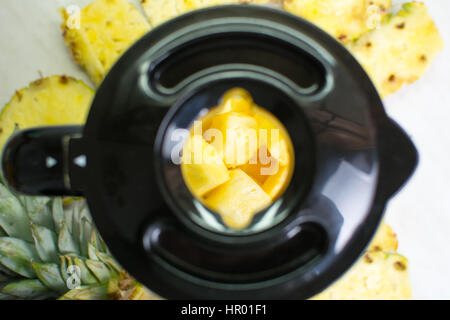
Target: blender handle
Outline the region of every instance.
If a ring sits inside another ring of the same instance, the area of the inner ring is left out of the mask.
[[[389,118],[380,125],[378,132],[380,163],[380,170],[381,174],[378,187],[386,200],[392,197],[400,190],[413,174],[418,164],[419,158],[418,152],[412,141],[403,129],[393,120]]]
[[[34,128],[20,131],[14,134],[8,141],[3,150],[2,159],[2,171],[4,179],[11,189],[22,194],[40,196],[82,196],[82,191],[72,188],[70,178],[69,171],[74,161],[79,162],[81,166],[85,165],[85,157],[74,154],[70,154],[69,146],[72,139],[81,137],[83,128],[82,126],[60,126],[56,127],[46,127]]]

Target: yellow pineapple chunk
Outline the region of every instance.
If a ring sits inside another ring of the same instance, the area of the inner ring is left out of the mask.
[[[216,178],[223,176],[219,173],[215,173],[215,168],[211,169],[202,164],[190,166],[191,170],[190,175],[186,174],[188,167],[185,162],[187,156],[191,162],[196,159],[192,151],[192,141],[188,142],[183,153],[182,169],[185,181],[192,193],[204,204],[221,215],[226,226],[236,229],[241,229],[248,226],[257,212],[271,204],[273,200],[281,194],[287,186],[293,169],[293,155],[292,146],[287,132],[279,121],[273,115],[254,104],[251,94],[243,89],[235,88],[226,92],[221,100],[220,104],[194,123],[190,131],[190,140],[194,140],[198,145],[207,144],[212,150],[208,153],[213,160],[220,160],[220,172],[230,172],[227,180]],[[276,138],[273,143],[259,144],[259,128],[264,132],[265,128],[276,130]],[[281,161],[285,162],[286,166],[280,166]],[[201,156],[202,152],[197,152],[197,157]],[[272,156],[271,152],[278,156]]]
[[[230,180],[215,189],[208,194],[205,200],[206,205],[220,214],[225,224],[231,228],[238,229],[246,228],[251,222],[255,214],[259,211],[267,207],[271,204],[271,199],[254,180],[251,179],[246,173],[239,169],[235,169],[230,172]]]
[[[253,105],[253,101],[251,95],[245,90],[238,88],[229,90],[223,98],[221,105],[219,108],[219,113],[235,112],[242,113],[249,115],[251,114],[251,106]]]
[[[258,124],[258,145],[260,148],[266,145],[271,156],[278,160],[280,165],[285,166],[289,163],[291,153],[289,143],[288,133],[283,129],[283,125],[273,116],[270,113],[259,108],[254,108],[254,118]]]
[[[62,26],[64,38],[66,43],[69,47],[74,58],[88,73],[97,86],[101,83],[103,79],[113,65],[118,59],[133,43],[150,30],[150,26],[143,15],[132,4],[125,0],[96,0],[81,10],[79,18],[79,26],[74,23],[75,18],[68,13],[65,9],[62,10],[63,20]]]
[[[187,185],[192,193],[197,197],[201,197],[206,193],[229,180],[230,178],[227,168],[224,164],[222,159],[218,154],[215,148],[209,144],[200,136],[193,135],[195,136],[190,137],[183,150],[182,163],[182,173]]]
[[[277,0],[141,0],[142,6],[152,26],[157,26],[166,21],[193,10],[205,8],[213,6],[237,4],[260,4],[277,3]]]
[[[266,146],[262,146],[255,155],[253,155],[249,161],[250,162],[238,167],[242,170],[247,174],[261,186],[263,185],[270,175],[277,173],[279,169],[279,165],[278,160],[270,156]],[[264,156],[262,157],[260,156],[260,152],[263,152]]]
[[[249,92],[243,89],[239,88],[235,88],[229,90],[223,97],[220,105],[210,110],[207,115],[202,118],[202,128],[203,132],[210,128],[214,117],[219,114],[230,112],[234,112],[243,113],[246,115],[252,115],[252,110],[253,100]]]
[[[386,16],[381,25],[378,29],[366,34],[353,43],[348,44],[348,48],[362,65],[374,83],[381,96],[385,97],[398,90],[404,85],[415,81],[424,74],[437,54],[443,47],[443,43],[438,31],[424,4],[417,2],[404,4],[402,9],[395,16]]]
[[[412,293],[408,267],[408,261],[404,256],[377,251],[375,252],[368,252],[343,276],[331,286],[327,289],[313,298],[313,300],[396,300],[400,300],[411,299]]]
[[[290,166],[279,166],[276,173],[268,176],[264,183],[262,187],[265,192],[274,200],[280,195],[282,194],[287,187],[287,183],[289,180],[292,174]]]
[[[398,244],[397,238],[391,227],[385,223],[382,223],[377,232],[368,249],[370,251],[375,251],[394,252],[397,250]]]
[[[0,147],[2,147],[14,131],[16,126],[20,129],[39,126],[74,124],[84,124],[94,95],[94,91],[82,82],[64,75],[40,79],[30,84],[30,86],[17,91],[10,102],[4,107],[0,115]]]
[[[368,31],[376,28],[384,14],[391,4],[391,0],[283,0],[284,7],[287,11],[304,18],[315,24],[329,33],[336,38],[343,42],[347,42],[357,38]]]
[[[220,139],[215,140],[212,144],[223,159],[228,168],[233,168],[246,163],[249,161],[250,157],[254,155],[258,149],[257,130],[257,123],[253,117],[241,113],[233,112],[216,115],[212,120],[211,129],[219,130],[222,136],[223,143],[221,143]]]

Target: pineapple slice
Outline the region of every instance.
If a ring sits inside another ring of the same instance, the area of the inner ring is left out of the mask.
[[[315,24],[329,33],[336,38],[343,42],[347,42],[359,37],[363,34],[372,29],[376,28],[382,17],[391,4],[391,0],[283,0],[284,8],[288,11],[304,18]]]
[[[74,58],[88,73],[97,86],[100,84],[105,76],[116,61],[134,42],[151,29],[144,16],[132,4],[125,0],[96,0],[81,10],[79,28],[71,24],[72,18],[66,10],[62,9],[63,21],[62,26],[64,38],[66,43],[69,47]]]
[[[210,129],[214,129],[219,130],[222,136],[222,141],[219,139],[215,140],[212,144],[223,159],[228,168],[234,168],[240,165],[246,164],[249,160],[258,150],[257,129],[257,123],[253,117],[241,113],[233,112],[229,112],[227,113],[219,114],[214,117]]]
[[[312,298],[314,300],[375,300],[379,299],[388,300],[398,300],[411,299],[412,295],[408,266],[408,260],[404,257],[397,254],[392,254],[379,251],[375,252],[369,252],[364,255],[344,276],[323,292]]]
[[[366,34],[353,43],[348,44],[348,48],[362,65],[373,81],[381,96],[385,97],[398,90],[405,84],[414,82],[424,74],[437,54],[443,47],[443,42],[435,25],[423,3],[413,2],[402,5],[404,7],[394,16],[386,16],[378,29]]]
[[[385,223],[382,223],[377,232],[368,249],[370,251],[396,252],[398,247],[398,243],[396,235],[393,231],[391,227]]]
[[[94,91],[82,82],[63,75],[40,79],[30,84],[29,87],[17,91],[10,102],[5,106],[0,115],[0,146],[4,145],[6,141],[14,131],[16,126],[20,129],[37,126],[52,125],[75,124],[83,124],[86,118],[94,95]]]
[[[205,197],[205,204],[220,214],[225,224],[231,228],[238,229],[244,229],[250,224],[255,214],[259,211],[267,207],[271,204],[271,199],[254,180],[251,179],[246,173],[239,169],[235,169],[230,172],[230,180],[212,191]]]
[[[188,12],[194,10],[213,6],[237,4],[268,4],[272,3],[274,4],[278,2],[278,0],[141,0],[142,6],[152,26],[155,27],[171,19]]]
[[[224,164],[222,159],[218,154],[215,148],[209,144],[200,136],[194,134],[188,141],[183,149],[182,166],[181,164],[182,173],[187,185],[192,193],[196,196],[200,198],[206,193],[229,180],[230,178],[227,168]]]

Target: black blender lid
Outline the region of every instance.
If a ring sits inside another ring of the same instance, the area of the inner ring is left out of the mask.
[[[134,45],[116,64],[97,92],[82,138],[71,140],[71,155],[86,154],[87,168],[72,166],[70,176],[72,186],[86,197],[96,224],[112,253],[129,272],[150,289],[166,298],[254,299],[265,298],[305,299],[319,292],[340,276],[360,255],[377,229],[387,200],[404,182],[414,169],[416,161],[415,149],[405,134],[387,117],[375,88],[355,59],[335,40],[308,22],[281,11],[258,7],[226,6],[197,11],[177,18],[153,30]],[[199,210],[207,210],[188,191],[178,166],[170,161],[170,153],[176,142],[171,139],[176,129],[187,129],[205,109],[214,107],[225,91],[238,86],[249,91],[257,104],[271,112],[286,126],[295,148],[295,167],[292,180],[287,190],[271,207],[257,215],[262,217],[270,210],[275,218],[273,224],[261,231],[226,234],[208,229],[199,220]]]

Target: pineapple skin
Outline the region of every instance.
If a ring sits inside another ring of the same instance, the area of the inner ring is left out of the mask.
[[[438,30],[423,3],[419,2],[412,2],[403,5],[402,9],[395,15],[389,15],[384,18],[379,28],[364,35],[354,42],[347,45],[348,50],[354,55],[366,71],[374,83],[381,97],[383,98],[399,90],[403,85],[411,83],[423,76],[431,64],[436,55],[443,49],[443,42]]]
[[[150,25],[138,9],[126,0],[95,0],[80,11],[80,28],[72,27],[69,13],[64,9],[61,10],[63,21],[61,26],[65,42],[70,49],[72,55],[77,63],[81,65],[87,72],[95,84],[98,87],[112,66],[125,51],[141,37],[150,30]]]
[[[291,13],[306,19],[323,29],[337,39],[344,43],[351,41],[372,29],[376,28],[382,17],[391,6],[391,0],[283,0],[284,9]]]
[[[16,92],[9,103],[5,106],[0,114],[0,147],[3,147],[7,140],[12,134],[16,128],[23,129],[31,127],[51,125],[80,124],[84,123],[88,114],[94,94],[93,90],[81,81],[75,79],[64,75],[56,75],[50,77],[37,80],[33,82],[27,87],[17,91]]]

